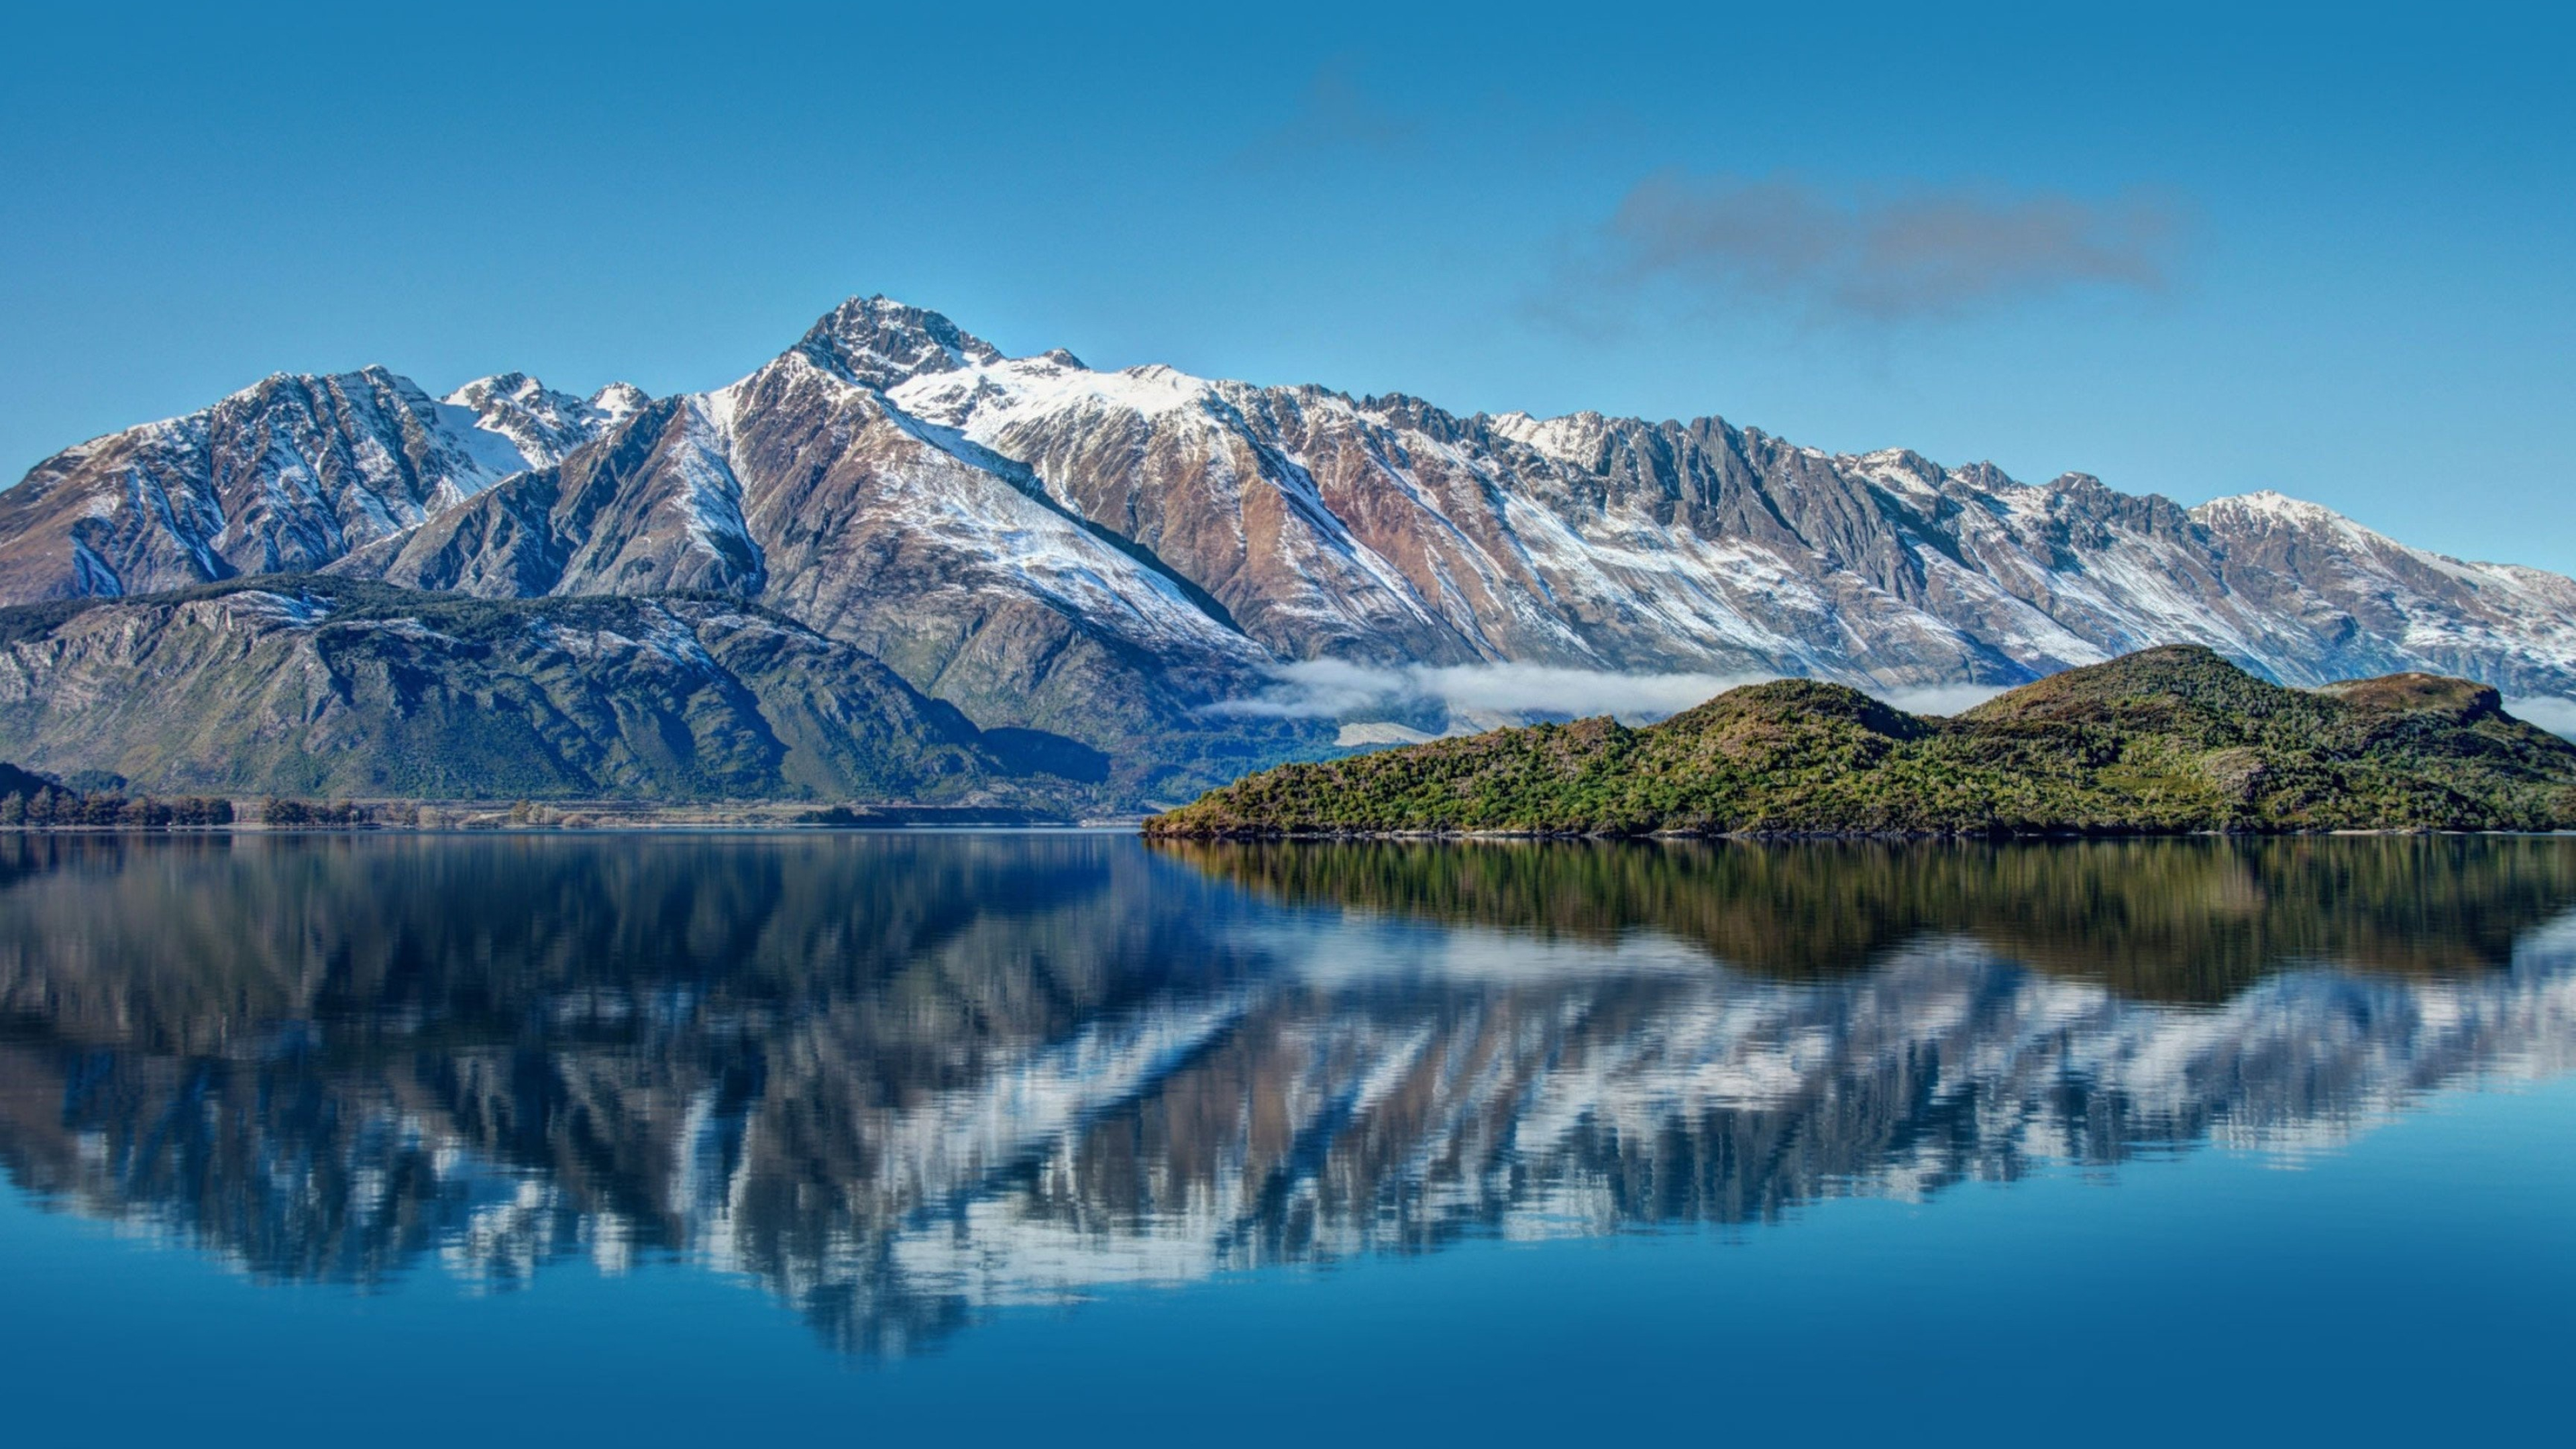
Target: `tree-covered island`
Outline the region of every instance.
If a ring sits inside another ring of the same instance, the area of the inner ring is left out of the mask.
[[[2409,673],[2299,690],[2263,681],[2199,646],[2154,648],[2024,685],[1952,718],[1909,715],[1847,686],[1795,679],[1737,688],[1652,726],[1629,727],[1607,717],[1508,729],[1255,774],[1145,823],[1148,834],[1184,837],[1355,836],[1413,834],[1634,835],[2010,835],[2363,830],[2548,830],[2576,828],[2576,744],[2509,716],[2494,689],[2470,681]]]

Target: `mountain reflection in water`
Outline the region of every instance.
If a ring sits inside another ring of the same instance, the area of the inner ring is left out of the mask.
[[[218,1253],[258,1276],[382,1284],[418,1264],[504,1286],[575,1254],[613,1271],[661,1255],[757,1278],[840,1346],[877,1353],[929,1343],[995,1306],[1270,1264],[1434,1248],[1463,1236],[1596,1234],[1657,1225],[1760,1223],[1832,1194],[1929,1195],[1947,1184],[2218,1142],[2303,1151],[2463,1077],[2554,1075],[2576,1058],[2576,841],[2501,837],[2013,845],[1148,845],[1129,836],[892,834],[752,837],[15,838],[0,842],[0,1162],[22,1191]]]

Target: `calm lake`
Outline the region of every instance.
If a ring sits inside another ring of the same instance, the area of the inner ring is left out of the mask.
[[[2559,1440],[2576,1318],[2576,839],[2440,838],[1989,845],[1153,845],[1119,833],[0,839],[0,1423],[17,1443],[827,1443],[1864,1441],[2396,1443]]]

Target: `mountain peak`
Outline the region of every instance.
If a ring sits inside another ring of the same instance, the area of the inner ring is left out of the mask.
[[[2193,517],[2205,523],[2216,515],[2231,515],[2239,519],[2258,520],[2295,526],[2344,525],[2351,521],[2343,515],[2322,505],[2290,497],[2274,490],[2267,489],[2212,500],[2190,510]]]
[[[601,415],[607,425],[612,426],[650,405],[652,398],[641,388],[625,381],[614,381],[601,388],[587,400],[587,405]]]
[[[848,299],[816,322],[796,346],[814,363],[855,383],[883,389],[917,376],[1001,361],[1004,356],[991,345],[961,329],[943,315],[878,296]]]
[[[349,371],[325,373],[276,371],[226,396],[217,404],[261,404],[288,390],[303,392],[374,393],[381,392],[420,397],[427,396],[408,378],[395,373],[381,364],[369,364]]]
[[[521,372],[511,371],[474,379],[456,389],[443,400],[455,405],[478,408],[506,403],[534,404],[548,397],[550,392],[537,380]]]
[[[463,385],[441,400],[449,406],[467,409],[475,415],[474,428],[506,439],[517,451],[524,467],[542,467],[559,461],[578,446],[614,426],[643,405],[642,393],[628,384],[614,383],[588,400],[548,388],[531,376],[513,371],[480,378]]]

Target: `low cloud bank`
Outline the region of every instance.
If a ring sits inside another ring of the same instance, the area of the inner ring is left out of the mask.
[[[2576,740],[2576,700],[2552,696],[2535,696],[2503,701],[2505,710],[2515,717],[2572,740]]]
[[[1393,667],[1315,659],[1277,667],[1272,686],[1259,695],[1210,707],[1213,713],[1272,718],[1337,718],[1408,713],[1436,705],[1451,713],[1478,716],[1539,716],[1582,717],[1610,714],[1630,724],[1662,719],[1733,688],[1780,677],[1766,674],[1621,673],[1519,663]],[[1955,714],[2001,692],[2004,687],[1960,684],[1870,690],[1897,708],[1916,713]]]
[[[1378,666],[1335,660],[1311,660],[1280,665],[1273,672],[1273,685],[1258,696],[1214,705],[1211,712],[1264,717],[1334,718],[1408,711],[1435,704],[1455,712],[1577,716],[1611,714],[1632,722],[1665,717],[1735,687],[1768,677],[1685,673],[1627,674],[1517,663],[1453,666]]]
[[[1918,715],[1954,715],[1975,707],[2016,686],[1961,683],[1904,687],[1872,688],[1867,691],[1896,708]]]

